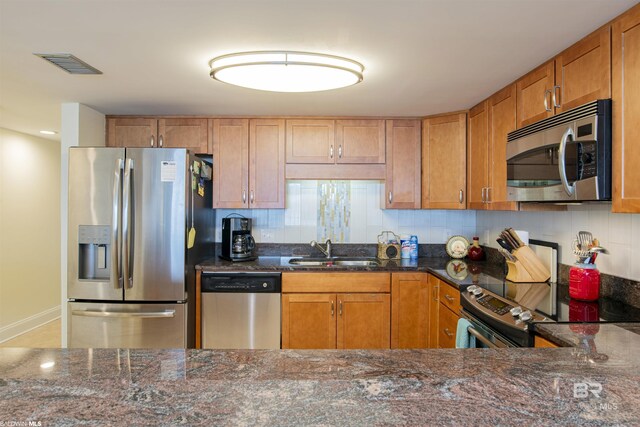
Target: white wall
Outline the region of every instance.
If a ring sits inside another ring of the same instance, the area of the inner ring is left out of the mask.
[[[60,274],[62,318],[62,346],[67,347],[67,315],[66,305],[67,295],[66,291],[67,275],[67,246],[68,190],[68,149],[73,146],[104,146],[106,137],[105,130],[105,115],[79,103],[66,103],[61,105],[61,134],[60,157],[61,169],[60,184],[58,193],[60,200],[60,216],[61,220],[59,229],[60,253]]]
[[[445,243],[451,235],[462,234],[471,240],[476,230],[476,211],[417,210],[386,210],[380,208],[380,198],[383,183],[378,181],[347,181],[350,187],[348,238],[344,240],[334,240],[334,242],[351,243],[376,243],[378,234],[385,229],[400,234],[418,234],[419,243]],[[308,243],[312,240],[321,240],[323,227],[318,216],[320,196],[318,192],[318,186],[325,181],[303,180],[305,181],[287,181],[286,194],[286,209],[264,209],[240,210],[218,209],[216,215],[216,241],[221,241],[221,218],[231,213],[236,212],[253,219],[253,235],[257,242],[284,243]]]
[[[45,139],[0,128],[0,341],[3,341],[56,318],[60,315],[60,143]]]
[[[592,232],[594,236],[600,240],[600,244],[610,251],[609,255],[600,254],[595,262],[600,271],[617,276],[640,281],[640,259],[637,253],[637,246],[640,241],[640,214],[614,214],[610,212],[611,204],[588,204],[577,206],[570,206],[566,212],[493,212],[477,211],[477,225],[482,244],[497,248],[496,239],[500,231],[507,227],[530,231],[530,238],[556,242],[560,245],[559,262],[570,265],[575,261],[572,251],[572,242],[576,237],[577,232],[582,230]]]

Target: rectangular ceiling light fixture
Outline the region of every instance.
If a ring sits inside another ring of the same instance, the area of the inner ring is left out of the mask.
[[[56,54],[48,54],[34,53],[34,55],[38,56],[53,64],[71,74],[83,74],[87,75],[94,74],[102,74],[102,72],[71,54],[64,53]]]

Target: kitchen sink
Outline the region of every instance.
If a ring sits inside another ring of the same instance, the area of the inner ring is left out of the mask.
[[[293,258],[289,260],[289,264],[301,266],[322,266],[326,267],[337,266],[348,266],[371,267],[376,267],[380,265],[376,258],[364,257],[345,257],[319,258],[304,257],[300,258]]]

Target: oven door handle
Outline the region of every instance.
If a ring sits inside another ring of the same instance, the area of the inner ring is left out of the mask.
[[[573,195],[575,188],[569,184],[566,173],[566,166],[565,162],[567,142],[570,136],[574,140],[574,133],[572,128],[568,127],[564,133],[561,139],[559,149],[559,159],[558,161],[559,173],[562,184],[566,192],[569,196]]]
[[[488,348],[495,349],[500,348],[478,332],[473,327],[469,327],[468,326],[467,331],[477,339],[487,346]]]

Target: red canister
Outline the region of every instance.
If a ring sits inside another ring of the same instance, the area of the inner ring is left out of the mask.
[[[569,279],[569,293],[570,297],[576,299],[584,301],[594,301],[599,298],[600,282],[600,274],[594,264],[576,264],[570,268]]]

